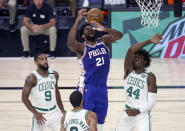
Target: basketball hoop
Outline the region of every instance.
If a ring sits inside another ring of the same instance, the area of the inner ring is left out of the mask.
[[[141,25],[145,26],[147,28],[151,28],[155,27],[154,28],[158,27],[159,23],[158,25],[159,19],[159,14],[161,6],[163,2],[163,0],[136,0],[136,1],[139,6],[141,10],[142,15],[141,20]]]

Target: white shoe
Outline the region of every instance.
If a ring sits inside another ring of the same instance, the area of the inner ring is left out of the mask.
[[[89,0],[84,0],[82,7],[83,6],[84,7],[88,7],[89,5]]]

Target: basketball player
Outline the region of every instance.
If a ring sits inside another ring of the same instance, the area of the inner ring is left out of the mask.
[[[152,43],[157,44],[163,38],[159,34],[155,35],[150,39],[136,44],[131,47],[127,52],[124,64],[124,88],[126,95],[126,102],[124,111],[122,116],[116,127],[115,131],[130,131],[134,128],[137,127],[138,131],[151,131],[151,115],[150,113],[156,101],[157,90],[156,79],[155,75],[151,72],[149,72],[146,68],[150,66],[151,59],[149,54],[150,53],[145,50],[141,49],[144,47]]]
[[[72,51],[76,53],[81,65],[81,74],[78,86],[79,90],[83,93],[84,105],[84,109],[86,109],[92,111],[96,113],[98,118],[98,126],[97,124],[98,131],[102,131],[105,118],[107,113],[108,105],[107,83],[107,77],[109,72],[110,60],[109,47],[111,43],[122,38],[122,33],[116,30],[104,27],[104,26],[94,21],[92,21],[93,26],[87,23],[83,24],[80,29],[80,36],[86,41],[83,43],[79,43],[76,39],[78,24],[82,17],[87,14],[86,9],[81,9],[78,13],[78,15],[73,26],[70,31],[68,37],[68,46]],[[95,35],[95,30],[107,32],[107,34],[102,36],[101,38],[97,39]]]
[[[73,107],[73,109],[69,111],[67,111],[65,115],[62,119],[62,126],[61,131],[97,131],[97,117],[95,113],[87,110],[86,109],[82,109],[83,107],[83,101],[82,94],[78,91],[74,91],[70,96],[70,101]]]
[[[26,107],[33,113],[32,124],[32,131],[42,131],[44,127],[49,127],[54,131],[60,131],[61,125],[61,118],[62,114],[66,114],[61,100],[60,94],[57,83],[59,78],[59,74],[55,71],[50,70],[48,64],[47,58],[45,54],[39,54],[34,57],[35,64],[37,65],[37,70],[34,71],[26,78],[24,87],[22,93],[22,100]],[[58,109],[59,106],[60,112]],[[30,98],[30,99],[27,98],[31,97]]]

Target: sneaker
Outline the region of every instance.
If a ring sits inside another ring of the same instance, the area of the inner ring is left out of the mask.
[[[29,56],[29,52],[27,51],[23,51],[22,58],[27,58]]]
[[[49,57],[52,59],[53,59],[57,56],[55,56],[55,51],[50,51],[50,53]]]

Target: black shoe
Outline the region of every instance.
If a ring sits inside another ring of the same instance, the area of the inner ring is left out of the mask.
[[[22,57],[25,58],[27,58],[29,56],[29,52],[27,51],[23,51]]]
[[[50,51],[50,53],[49,57],[52,59],[53,59],[57,56],[55,56],[55,51]]]

